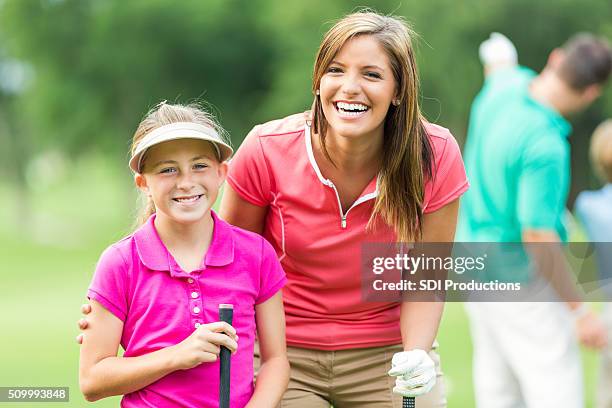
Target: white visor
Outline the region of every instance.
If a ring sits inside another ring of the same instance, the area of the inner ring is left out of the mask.
[[[137,173],[141,171],[142,159],[146,151],[153,146],[168,141],[180,139],[197,139],[211,142],[216,149],[217,157],[220,161],[225,161],[232,155],[233,151],[232,147],[225,143],[214,129],[200,124],[189,122],[176,122],[155,129],[142,138],[136,147],[129,161],[129,165],[132,170]]]

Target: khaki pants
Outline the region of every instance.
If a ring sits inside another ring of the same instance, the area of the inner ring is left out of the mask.
[[[331,403],[336,408],[364,408],[368,407],[385,408],[402,408],[402,398],[392,392],[395,380],[387,374],[390,367],[393,354],[403,350],[401,345],[333,351],[325,351],[292,347],[288,347],[288,357],[291,367],[290,381],[279,408],[329,408]],[[445,392],[439,357],[436,351],[431,351],[430,355],[436,365],[437,379],[435,387],[427,394],[416,399],[416,407],[421,408],[446,407]],[[259,367],[259,351],[256,344],[255,351],[255,373]]]

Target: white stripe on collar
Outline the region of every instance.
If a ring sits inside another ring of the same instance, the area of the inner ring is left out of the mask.
[[[311,165],[320,181],[325,185],[330,187],[334,184],[328,179],[324,178],[314,157],[313,149],[312,145],[311,132],[310,126],[306,123],[304,126],[304,135],[306,148],[308,157]],[[354,204],[355,205],[360,203],[377,197],[378,195],[380,178],[380,174],[381,173],[377,174],[375,190],[374,192],[366,194],[363,196],[358,198]]]
[[[324,178],[318,166],[314,157],[313,149],[312,144],[310,126],[307,125],[309,124],[305,124],[305,129],[304,133],[306,148],[308,156],[310,163],[319,179],[324,185],[329,186],[332,184],[330,180]]]

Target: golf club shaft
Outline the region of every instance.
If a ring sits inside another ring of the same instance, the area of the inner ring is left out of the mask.
[[[402,408],[415,408],[415,398],[413,397],[403,397],[403,403]]]
[[[219,401],[219,408],[229,408],[230,404],[230,362],[231,354],[230,350],[223,346],[221,346],[220,353],[220,378]],[[219,319],[231,325],[233,320],[233,305],[229,304],[219,304]]]

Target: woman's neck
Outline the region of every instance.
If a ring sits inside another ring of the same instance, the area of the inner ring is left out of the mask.
[[[327,151],[332,159],[335,166],[340,171],[348,173],[359,173],[374,167],[379,170],[382,156],[382,149],[383,137],[361,137],[359,138],[345,137],[335,134],[332,130],[328,130],[325,142]],[[313,135],[312,142],[320,157],[324,157],[323,149],[320,143],[320,139],[318,135]]]

